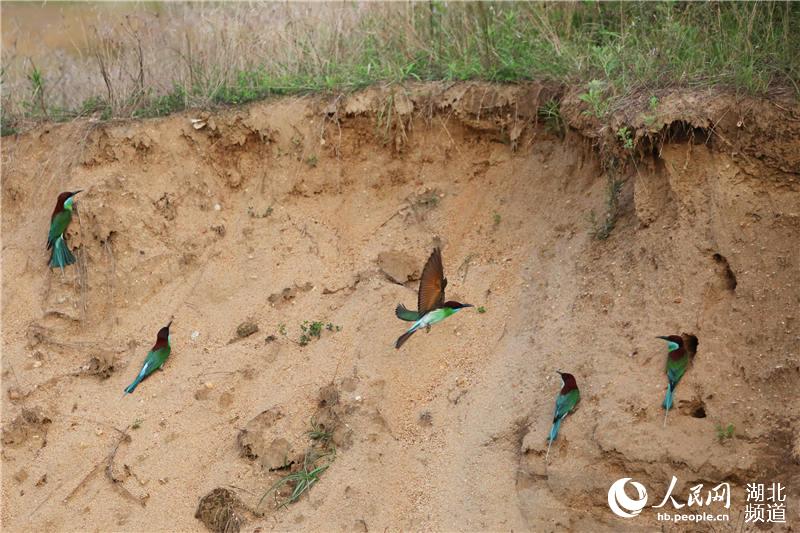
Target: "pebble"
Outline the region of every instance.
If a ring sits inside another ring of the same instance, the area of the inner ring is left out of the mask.
[[[199,331],[193,331],[190,336],[191,340],[194,341],[198,338],[200,334]]]
[[[42,366],[42,362],[40,361],[34,361],[33,366],[34,368],[38,368]]]
[[[215,203],[217,204],[214,204],[214,210],[217,211],[221,211],[221,205],[219,203]]]
[[[212,389],[214,388],[214,384],[211,382],[205,382],[204,385],[207,389]]]

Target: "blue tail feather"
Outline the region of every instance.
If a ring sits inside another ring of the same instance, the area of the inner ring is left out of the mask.
[[[52,249],[51,259],[49,264],[50,268],[60,268],[63,270],[64,267],[75,263],[76,259],[69,249],[69,248],[62,234],[54,241]]]
[[[663,402],[662,407],[668,410],[672,408],[673,402],[673,393],[674,385],[670,382],[668,386],[665,398]]]
[[[558,417],[554,422],[552,427],[550,431],[549,439],[552,443],[557,437],[561,422],[563,419],[563,417]]]
[[[144,372],[143,370],[129,386],[125,388],[125,394],[129,394],[133,393],[136,388],[141,382],[144,378],[145,377]]]

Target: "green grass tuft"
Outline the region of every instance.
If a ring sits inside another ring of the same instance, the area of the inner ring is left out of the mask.
[[[583,111],[583,114],[593,116],[597,118],[603,118],[608,112],[610,108],[610,101],[605,97],[606,87],[606,83],[600,80],[592,80],[588,85],[587,92],[580,94],[579,99],[587,104],[587,109]]]
[[[323,328],[328,331],[333,332],[341,331],[341,326],[335,325],[332,323],[325,324],[319,321],[312,321],[312,322],[305,320],[300,326],[301,332],[302,332],[298,342],[301,346],[305,346],[310,343],[314,339],[320,339]]]
[[[315,441],[326,447],[330,442],[332,438],[332,433],[327,431],[324,427],[316,423],[316,421],[312,418],[310,423],[312,428],[308,432],[308,437]]]
[[[634,147],[634,143],[633,136],[632,132],[627,127],[623,126],[617,130],[617,137],[623,145],[623,148],[629,151],[633,151]]]
[[[272,485],[262,496],[256,508],[260,507],[267,495],[274,492],[277,507],[286,507],[290,504],[296,502],[320,480],[320,476],[327,470],[336,458],[336,450],[333,444],[333,432],[317,423],[313,417],[310,422],[311,429],[306,433],[312,442],[304,455],[302,467],[298,470],[284,476]],[[293,488],[289,496],[282,502],[278,503],[279,489],[285,485],[289,485]]]
[[[278,489],[287,484],[293,485],[292,491],[288,498],[278,505],[278,507],[288,507],[288,505],[299,500],[302,495],[307,492],[320,480],[320,476],[329,468],[335,458],[335,450],[319,455],[315,454],[313,450],[309,450],[305,455],[302,468],[298,471],[284,476],[271,486],[258,502],[257,509],[262,504],[267,495],[274,491],[276,492],[276,500]],[[324,460],[321,464],[317,463]]]
[[[547,129],[552,133],[563,139],[566,132],[566,123],[562,116],[559,101],[551,99],[540,108],[538,112],[538,116],[543,119]]]
[[[800,2],[712,2],[451,3],[435,1],[355,4],[316,4],[308,10],[290,4],[273,7],[234,3],[202,8],[190,3],[165,5],[152,25],[123,24],[123,31],[105,35],[88,35],[85,57],[63,59],[75,63],[62,66],[44,54],[38,66],[28,59],[3,56],[3,106],[10,123],[21,117],[63,120],[84,114],[87,107],[101,110],[103,117],[157,117],[188,108],[224,104],[239,105],[272,96],[320,91],[351,91],[376,83],[395,83],[411,80],[481,80],[505,82],[539,79],[586,86],[581,97],[590,116],[605,117],[619,99],[633,92],[666,88],[723,85],[745,93],[762,94],[775,87],[788,87],[800,93]],[[274,26],[262,40],[247,39],[254,29],[268,22]],[[544,106],[545,116],[552,118],[556,131],[564,131],[553,106]],[[61,71],[81,73],[65,80]],[[208,31],[184,30],[193,24]]]
[[[717,423],[715,427],[716,435],[719,442],[722,442],[728,439],[732,439],[734,435],[734,424],[730,423],[726,426],[724,426],[720,423]]]

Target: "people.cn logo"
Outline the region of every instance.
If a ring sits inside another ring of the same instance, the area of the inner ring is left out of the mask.
[[[612,484],[608,492],[608,504],[613,513],[618,516],[624,518],[631,518],[637,516],[647,503],[647,491],[643,485],[628,478],[621,478]],[[633,499],[628,496],[625,491],[625,486],[629,481],[638,494],[638,499]]]

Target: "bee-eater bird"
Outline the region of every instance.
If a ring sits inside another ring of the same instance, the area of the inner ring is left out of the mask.
[[[680,335],[661,336],[656,337],[665,340],[668,344],[668,355],[666,365],[666,371],[668,379],[668,385],[666,395],[662,405],[665,409],[664,426],[666,425],[667,415],[673,404],[673,396],[675,388],[688,368],[690,361],[697,349],[697,339],[693,335]]]
[[[549,435],[549,439],[546,457],[547,460],[552,443],[557,437],[561,422],[574,407],[576,406],[580,399],[580,393],[575,378],[572,374],[557,372],[561,377],[562,387],[556,400],[553,422]]]
[[[124,394],[129,394],[133,392],[139,384],[143,380],[162,366],[169,356],[171,351],[169,328],[172,322],[171,320],[167,325],[159,330],[156,342],[146,357],[141,370],[134,381],[125,389]]]
[[[65,266],[75,263],[75,258],[69,249],[65,240],[64,234],[71,221],[74,204],[74,196],[82,190],[78,190],[73,192],[64,192],[60,193],[57,199],[56,205],[52,214],[47,243],[47,249],[53,248],[49,265],[50,268],[59,267],[63,270]]]
[[[426,263],[421,276],[418,294],[418,312],[411,311],[401,304],[396,307],[396,314],[400,319],[414,322],[410,329],[396,340],[396,348],[399,349],[415,331],[421,328],[430,328],[430,326],[443,320],[456,312],[460,309],[474,306],[453,301],[444,301],[444,292],[447,285],[447,280],[444,276],[440,249],[436,247],[433,251]]]

